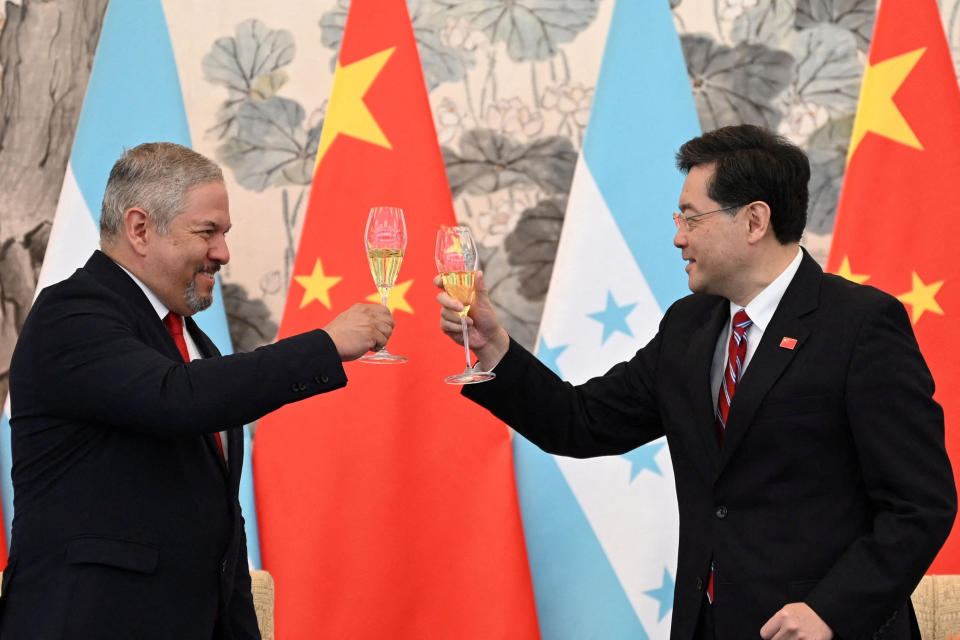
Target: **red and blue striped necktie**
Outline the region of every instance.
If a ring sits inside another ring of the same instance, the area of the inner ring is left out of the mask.
[[[731,404],[737,384],[741,378],[746,358],[747,345],[746,331],[753,324],[744,309],[740,309],[733,317],[733,324],[727,352],[727,363],[718,396],[715,418],[716,433],[718,440],[722,445],[724,437]],[[711,562],[711,569],[707,586],[707,596],[710,603],[714,601],[715,568]]]
[[[746,331],[753,324],[744,309],[740,309],[733,317],[733,324],[727,351],[727,363],[718,395],[716,414],[717,437],[722,443],[725,432],[731,404],[734,393],[743,371],[747,348]]]

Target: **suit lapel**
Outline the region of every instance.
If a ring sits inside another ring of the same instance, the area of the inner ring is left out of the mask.
[[[189,332],[191,337],[198,348],[202,357],[207,358],[221,355],[217,347],[199,327],[191,315],[184,318],[185,329]]]
[[[123,298],[132,310],[139,324],[139,329],[150,345],[177,362],[183,358],[178,348],[144,293],[129,275],[109,257],[97,249],[88,260],[84,267],[96,279]],[[231,484],[238,487],[243,453],[242,428],[228,429],[228,467],[223,470],[229,475]],[[221,355],[215,345],[198,326],[192,317],[184,317],[184,327],[190,334],[202,357],[207,358]],[[204,434],[204,438],[212,455],[220,456],[214,434]]]
[[[721,454],[720,471],[724,469],[747,433],[764,398],[802,348],[810,333],[801,318],[817,307],[822,270],[804,249],[804,255],[797,273],[786,290],[735,392],[731,405]],[[779,345],[785,336],[798,340],[792,348],[784,348]]]
[[[98,281],[122,298],[132,313],[138,325],[138,329],[148,344],[177,362],[182,359],[179,349],[159,318],[156,311],[140,287],[124,270],[105,254],[97,249],[83,267]]]
[[[230,478],[231,484],[239,485],[239,476],[243,454],[242,429],[233,428],[226,431],[227,439],[227,452],[228,458],[225,471]],[[199,327],[192,316],[184,318],[184,327],[189,333],[203,358],[216,357],[221,355],[219,350],[213,342]],[[220,452],[213,433],[205,434],[205,439],[213,455],[220,457]],[[236,483],[232,482],[236,475]]]
[[[692,424],[696,425],[695,431],[703,447],[705,459],[709,461],[709,477],[712,481],[719,468],[721,450],[713,427],[715,402],[712,396],[710,377],[711,367],[717,340],[729,320],[729,302],[725,299],[717,297],[717,302],[712,308],[700,329],[693,332],[687,357],[690,364],[689,370],[692,377],[689,387],[689,402],[693,412]]]

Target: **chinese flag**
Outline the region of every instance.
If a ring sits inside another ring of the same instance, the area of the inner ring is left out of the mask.
[[[829,261],[828,270],[887,291],[905,303],[921,348],[937,384],[936,398],[945,410],[947,448],[956,472],[960,456],[960,360],[960,262],[954,240],[960,230],[960,202],[951,186],[960,172],[960,91],[935,0],[881,0],[854,127]],[[933,573],[960,573],[960,537],[956,527],[929,572]]]
[[[255,435],[254,470],[263,565],[276,580],[276,620],[281,638],[537,638],[538,628],[513,472],[508,428],[466,400],[443,378],[464,369],[464,351],[440,332],[434,259],[436,232],[441,224],[456,224],[406,0],[352,0],[318,152],[318,161],[279,335],[283,337],[320,327],[357,301],[380,302],[362,243],[368,211],[374,205],[400,206],[405,212],[409,240],[397,282],[388,299],[397,324],[388,351],[410,358],[406,364],[346,363],[348,387],[284,407],[260,420]]]

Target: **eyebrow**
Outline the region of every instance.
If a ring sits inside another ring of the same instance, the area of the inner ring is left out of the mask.
[[[218,231],[221,227],[219,224],[211,220],[206,220],[199,222],[194,226],[201,227],[206,227],[211,228]],[[224,233],[226,233],[232,229],[232,223],[224,229]]]

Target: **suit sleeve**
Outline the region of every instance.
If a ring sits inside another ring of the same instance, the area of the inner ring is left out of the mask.
[[[62,295],[38,300],[16,350],[12,365],[19,377],[14,401],[19,416],[48,414],[149,433],[174,436],[222,430],[253,421],[284,404],[344,386],[347,380],[333,341],[323,330],[316,330],[282,340],[251,352],[184,362],[172,358],[148,343],[131,320],[106,295]]]
[[[903,305],[893,298],[885,297],[885,303],[877,312],[868,314],[858,333],[846,380],[845,405],[866,491],[874,511],[872,532],[855,540],[805,600],[841,638],[860,638],[880,628],[906,601],[951,531],[957,506],[953,475],[944,444],[944,419],[941,407],[933,400],[934,382],[919,350]]]
[[[660,338],[659,334],[630,360],[616,365],[603,375],[576,386],[564,381],[512,339],[508,352],[495,369],[497,376],[492,382],[464,387],[464,395],[487,408],[495,415],[548,453],[573,457],[584,457],[621,454],[664,435],[654,388],[656,362],[659,352]]]

